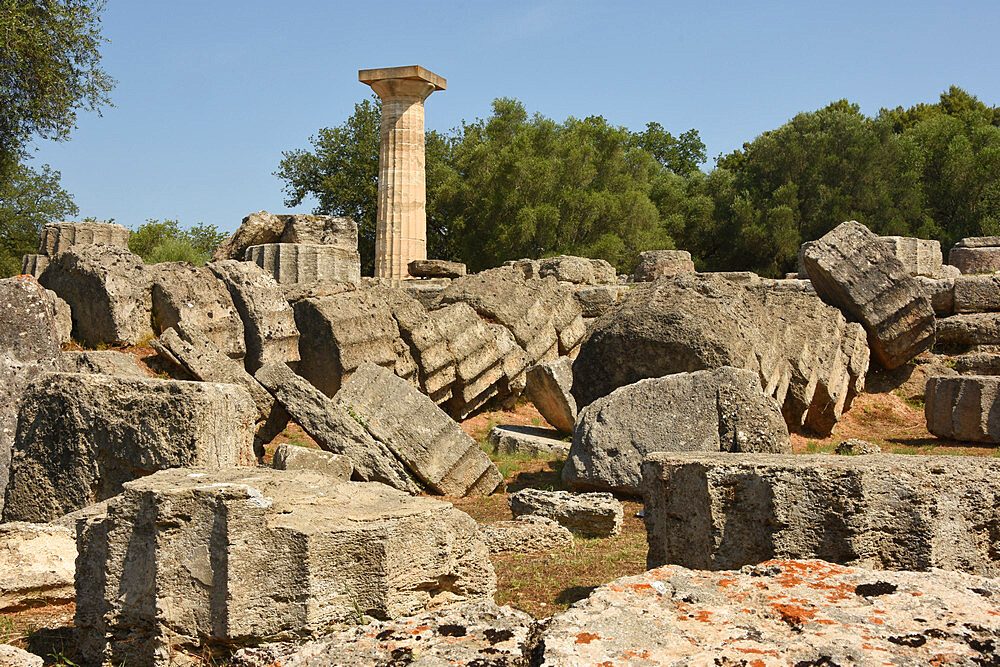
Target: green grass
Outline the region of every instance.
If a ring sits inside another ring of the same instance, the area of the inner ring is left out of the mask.
[[[836,445],[834,444],[821,444],[815,440],[811,440],[806,443],[806,453],[811,454],[830,453],[834,452]]]

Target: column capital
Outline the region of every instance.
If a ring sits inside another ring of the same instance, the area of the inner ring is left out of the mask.
[[[422,94],[421,99],[426,98],[430,93],[440,90],[445,90],[447,84],[446,79],[418,65],[360,70],[358,74],[359,81],[371,86],[385,100],[383,92],[393,94],[397,91],[401,94],[407,96]]]

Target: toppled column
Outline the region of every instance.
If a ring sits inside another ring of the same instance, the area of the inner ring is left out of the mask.
[[[408,278],[408,265],[411,261],[426,259],[426,196],[425,173],[424,100],[434,91],[446,89],[446,80],[420,66],[359,70],[359,81],[369,84],[382,100],[375,266],[375,276],[398,280]]]
[[[475,521],[448,503],[425,497],[411,497],[380,484],[338,482],[321,473],[258,468],[221,470],[193,469],[164,471],[133,482],[99,514],[78,522],[77,606],[75,620],[81,654],[87,662],[162,666],[173,664],[173,651],[206,652],[285,638],[327,633],[331,625],[359,622],[364,615],[386,620],[416,613],[439,603],[492,598],[497,581]]]
[[[982,529],[1000,522],[1000,460],[979,458],[879,454],[857,456],[745,454],[736,457],[720,453],[650,453],[641,467],[648,544],[647,568],[670,563],[698,569],[735,569],[774,558],[820,558],[832,562],[875,569],[922,570],[933,567],[994,577],[1000,574],[1000,555]]]
[[[360,256],[358,252],[331,245],[317,245],[301,243],[272,243],[252,246],[246,249],[246,260],[255,263],[272,276],[279,284],[324,283],[332,282],[356,285],[360,284]]]
[[[925,415],[928,430],[937,437],[965,441],[1000,443],[1000,376],[967,375],[963,376],[935,376],[928,379],[926,387]]]
[[[77,246],[99,244],[127,248],[130,231],[122,225],[109,223],[91,222],[61,222],[46,224],[43,228],[39,245],[39,253],[52,258],[71,247]]]
[[[895,369],[934,344],[935,336],[935,318],[930,302],[899,260],[888,252],[878,236],[856,221],[848,221],[840,225],[804,249],[803,260],[810,279],[819,296],[857,320],[865,327],[873,355],[887,369]]]
[[[3,515],[3,521],[46,522],[121,493],[123,483],[165,468],[189,466],[220,467],[257,464],[252,445],[255,408],[245,389],[234,385],[51,372],[38,380],[26,391],[20,412]]]

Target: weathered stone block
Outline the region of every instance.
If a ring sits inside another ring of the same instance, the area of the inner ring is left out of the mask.
[[[276,280],[280,284],[321,283],[332,282],[356,285],[360,284],[360,254],[355,250],[348,250],[334,246],[282,243],[250,246],[246,251],[246,261],[255,263]]]
[[[955,246],[949,252],[948,263],[958,268],[962,274],[974,274],[993,273],[1000,270],[1000,247],[963,247]]]
[[[1000,443],[1000,377],[979,375],[944,376],[929,377],[926,388],[925,413],[928,430],[937,437],[966,441]]]
[[[36,605],[42,602],[49,604],[65,604],[75,598],[74,584],[76,549],[75,533],[66,527],[22,522],[9,522],[0,525],[0,612],[24,606]]]
[[[233,359],[242,359],[246,354],[246,347],[244,327],[241,317],[225,284],[217,278],[209,268],[184,262],[164,262],[148,267],[152,279],[152,309],[154,328],[158,335],[183,321],[204,333],[218,349]]]
[[[272,468],[279,470],[308,470],[321,473],[340,481],[350,481],[354,468],[353,463],[349,457],[320,450],[283,443],[277,447],[273,455]]]
[[[574,291],[574,296],[581,307],[583,317],[598,317],[606,312],[618,301],[621,288],[611,285],[582,286]]]
[[[49,300],[59,341],[64,344],[70,342],[72,337],[72,314],[69,304],[58,296],[53,290],[45,290]]]
[[[165,468],[197,465],[215,467],[256,464],[251,442],[255,409],[245,389],[231,385],[52,372],[37,380],[25,393],[19,419],[3,516],[4,521],[45,522],[120,493],[124,482]]]
[[[937,323],[937,340],[938,344],[954,346],[994,345],[1000,345],[1000,313],[968,313],[954,315],[939,319]]]
[[[962,313],[995,312],[1000,310],[1000,275],[970,275],[957,277],[954,281],[954,313]]]
[[[81,654],[87,661],[151,665],[173,664],[172,652],[208,650],[325,633],[332,624],[356,621],[363,615],[386,619],[417,613],[434,604],[492,597],[497,581],[474,520],[440,500],[411,497],[380,484],[338,483],[319,473],[258,468],[221,470],[191,469],[164,471],[127,484],[122,495],[109,502],[106,513],[78,523],[77,607],[75,620]]]
[[[385,444],[424,484],[437,493],[454,496],[487,495],[503,484],[503,479],[495,465],[460,426],[417,389],[388,370],[372,364],[362,364],[343,385],[334,400],[356,418],[372,436]]]
[[[695,269],[690,253],[682,250],[656,250],[640,252],[637,265],[633,277],[634,282],[650,282],[662,277],[683,274],[694,273]]]
[[[254,377],[271,392],[300,426],[326,451],[347,456],[352,461],[355,480],[380,482],[408,493],[419,494],[419,488],[411,479],[404,465],[383,442],[374,438],[365,428],[357,414],[352,414],[329,398],[308,382],[294,373],[285,364],[269,363],[258,370]]]
[[[937,279],[919,276],[914,278],[921,291],[930,301],[936,316],[941,317],[946,317],[955,313],[955,288],[956,278]]]
[[[954,247],[980,248],[981,247],[1000,247],[1000,236],[982,236],[980,237],[966,237],[959,240]]]
[[[876,235],[855,220],[841,224],[806,249],[803,258],[810,279],[817,293],[822,299],[849,314],[865,327],[873,356],[886,368],[896,368],[933,345],[935,336],[934,312],[930,302],[897,259],[886,251]]]
[[[36,278],[40,277],[43,272],[48,265],[50,260],[47,256],[38,254],[27,254],[22,257],[21,275],[30,275]]]
[[[110,350],[100,351],[84,350],[82,351],[64,351],[61,356],[62,361],[60,370],[71,373],[99,374],[123,377],[147,378],[151,376],[139,364],[135,356],[127,353]]]
[[[883,236],[878,239],[889,253],[893,255],[903,266],[905,271],[912,276],[925,276],[935,278],[940,275],[942,263],[942,254],[940,241],[898,236]]]
[[[52,258],[70,248],[85,245],[100,244],[122,248],[127,248],[128,238],[130,233],[128,229],[121,225],[109,223],[87,222],[62,222],[46,224],[42,230],[39,247],[39,253]]]
[[[249,214],[244,218],[234,234],[222,242],[212,255],[212,261],[233,260],[243,260],[247,247],[268,243],[278,243],[287,223],[278,216],[264,211]]]
[[[435,259],[417,259],[409,262],[408,267],[409,276],[425,278],[457,278],[466,275],[467,271],[466,265],[462,263]]]
[[[356,252],[358,247],[358,230],[356,222],[352,218],[326,215],[293,214],[277,216],[285,223],[281,234],[280,243],[285,244],[307,244],[331,247],[346,251]],[[260,243],[271,243],[269,240]]]
[[[539,632],[536,621],[526,613],[484,600],[450,605],[421,615],[390,621],[376,622],[341,632],[332,633],[319,640],[303,644],[285,643],[241,650],[232,658],[231,667],[312,667],[335,664],[339,667],[362,667],[395,665],[401,661],[413,664],[442,665],[464,665],[470,667],[523,667],[531,663]]]
[[[275,281],[254,264],[240,261],[227,260],[209,263],[208,267],[227,287],[243,322],[246,345],[245,367],[250,373],[270,361],[288,363],[299,361],[299,334],[292,309]]]
[[[0,665],[7,667],[43,667],[45,661],[39,656],[22,649],[6,644],[0,644]]]
[[[506,425],[497,425],[487,434],[487,442],[495,453],[502,455],[516,455],[529,456],[533,458],[565,458],[569,451],[570,443],[560,438],[561,433],[554,429],[547,429],[528,426]]]
[[[123,248],[104,245],[84,245],[70,248],[54,258],[39,279],[42,285],[53,291],[70,305],[72,316],[74,337],[86,346],[95,347],[102,344],[135,345],[149,339],[153,334],[151,326],[151,295],[152,283],[150,271],[140,258]]]
[[[562,282],[567,282],[586,285],[605,284],[613,284],[617,282],[617,277],[614,269],[606,260],[564,255],[538,260],[537,276],[543,278],[551,276]]]
[[[573,361],[570,357],[561,356],[554,360],[534,365],[527,370],[526,383],[526,390],[528,397],[546,420],[557,429],[566,434],[572,433],[577,414],[576,402],[571,393],[573,378],[572,369]]]
[[[874,569],[922,570],[932,567],[995,576],[1000,570],[1000,559],[993,546],[1000,522],[1000,461],[959,457],[888,455],[855,456],[742,454],[651,453],[643,463],[643,493],[648,544],[647,568],[670,563],[698,569],[733,569],[775,558],[814,558]]]
[[[993,635],[999,631],[997,596],[1000,590],[995,580],[950,572],[891,572],[839,566],[817,560],[773,560],[738,571],[712,572],[693,571],[677,566],[665,566],[634,576],[620,578],[598,588],[588,598],[553,616],[544,633],[540,661],[546,667],[577,665],[729,665],[778,666],[894,664],[912,666],[940,663],[987,664],[1000,658]]]
[[[975,353],[964,354],[954,358],[954,370],[958,373],[964,375],[1000,375],[1000,354],[985,352],[977,352]]]
[[[518,516],[514,521],[498,521],[479,527],[490,553],[510,552],[527,553],[562,551],[572,551],[574,547],[573,535],[568,529],[552,519],[542,516],[530,514]]]
[[[640,493],[642,460],[653,451],[758,452],[791,453],[787,426],[774,399],[763,394],[757,373],[724,366],[716,370],[681,373],[643,380],[620,388],[587,406],[580,414],[562,477],[571,488],[608,490],[635,495]]]
[[[512,513],[515,518],[525,515],[536,515],[546,517],[554,520],[571,531],[586,537],[606,537],[616,535],[620,532],[623,516],[623,506],[609,493],[571,493],[564,491],[547,491],[531,488],[527,488],[510,494],[509,501]]]

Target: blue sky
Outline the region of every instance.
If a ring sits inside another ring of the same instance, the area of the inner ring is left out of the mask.
[[[847,97],[871,115],[881,107],[933,102],[954,83],[991,105],[1000,105],[1000,75],[995,48],[1000,6],[995,0],[940,2],[733,2],[445,1],[324,2],[317,0],[175,0],[168,2],[109,0],[103,15],[105,69],[119,82],[112,95],[116,108],[82,116],[70,142],[39,142],[34,164],[47,163],[59,171],[85,217],[110,218],[133,228],[148,218],[176,218],[185,226],[204,221],[232,231],[247,213],[258,210],[285,211],[281,181],[272,175],[284,150],[308,147],[308,138],[321,127],[341,124],[371,89],[357,81],[357,69],[419,64],[448,79],[448,90],[432,94],[426,105],[427,128],[444,131],[489,113],[494,97],[520,98],[528,108],[558,120],[600,114],[613,123],[639,129],[654,120],[676,135],[694,127],[707,145],[710,161],[801,112]]]

